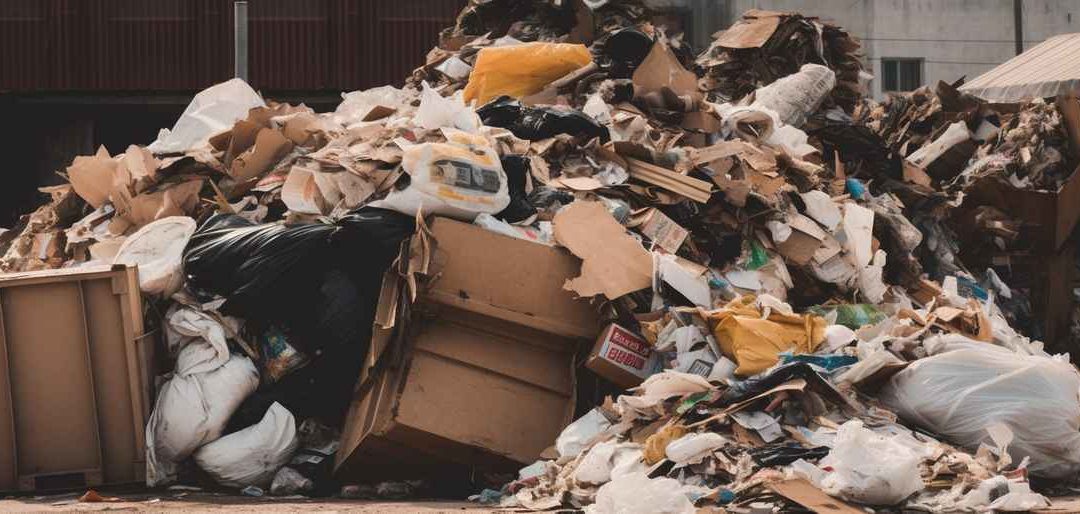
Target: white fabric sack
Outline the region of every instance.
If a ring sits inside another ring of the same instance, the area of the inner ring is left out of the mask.
[[[250,486],[268,487],[279,469],[287,463],[297,449],[298,440],[294,415],[276,401],[268,410],[260,422],[247,428],[225,436],[201,447],[194,455],[197,464],[221,485],[239,488]]]
[[[258,372],[250,359],[244,356],[232,355],[226,363],[216,370],[183,376],[178,373],[162,387],[146,429],[147,486],[164,485],[174,480],[177,464],[188,457],[199,447],[220,437],[227,421],[245,398],[257,389],[259,382]],[[181,352],[181,358],[186,358],[188,362],[198,362],[195,358],[185,357],[185,353],[206,351],[204,341],[187,345]]]
[[[186,216],[172,216],[157,220],[146,225],[125,239],[113,260],[114,264],[138,265],[139,287],[143,293],[168,297],[177,292],[183,284],[183,275],[182,266],[183,250],[196,229],[196,220]]]
[[[178,376],[185,376],[209,372],[220,368],[230,359],[225,328],[215,319],[204,312],[188,307],[181,307],[172,312],[168,317],[168,327],[170,331],[183,337],[187,342],[178,354],[175,371]]]
[[[162,128],[156,140],[147,147],[152,153],[180,153],[204,145],[212,135],[230,129],[236,121],[246,118],[250,109],[265,106],[262,97],[240,78],[234,78],[225,82],[214,85],[196,94],[171,130]]]
[[[986,428],[1001,423],[1014,433],[1014,439],[1007,449],[1014,463],[1030,456],[1030,473],[1054,479],[1080,473],[1080,372],[1071,364],[1049,357],[1020,354],[994,345],[954,337],[936,336],[924,340],[924,346],[933,355],[916,361],[892,377],[881,393],[880,399],[907,421],[944,436],[949,440],[973,451],[983,443],[992,444]]]

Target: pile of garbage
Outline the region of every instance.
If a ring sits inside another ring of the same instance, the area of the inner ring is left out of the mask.
[[[386,314],[384,272],[424,266],[401,251],[430,243],[426,218],[451,217],[503,235],[560,249],[580,259],[580,272],[560,287],[592,301],[604,327],[580,375],[593,374],[623,390],[568,425],[548,451],[510,482],[477,495],[484,502],[531,509],[584,508],[589,512],[695,512],[700,506],[757,512],[855,504],[932,511],[1026,510],[1050,505],[1028,477],[1070,478],[1080,470],[1080,372],[1012,327],[1014,294],[992,271],[975,275],[963,264],[952,220],[981,206],[978,231],[1001,250],[1018,241],[1010,217],[967,200],[985,179],[1022,190],[1054,190],[1067,180],[1078,158],[1062,111],[1076,106],[1039,100],[1009,108],[988,105],[945,84],[876,102],[866,99],[857,41],[839,27],[794,13],[749,11],[697,58],[685,43],[650,23],[645,2],[611,0],[575,2],[472,0],[402,89],[389,86],[347,93],[334,113],[267,101],[238,78],[206,89],[152,144],[76,158],[64,173],[70,184],[42,189],[52,199],[5,234],[0,269],[7,272],[115,263],[139,265],[140,282],[173,362],[146,430],[149,486],[208,476],[221,486],[277,494],[325,494],[348,405],[368,353],[377,311]],[[409,272],[407,304],[422,287]]]

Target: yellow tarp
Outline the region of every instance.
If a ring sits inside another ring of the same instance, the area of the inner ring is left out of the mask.
[[[592,61],[590,52],[584,45],[576,44],[535,42],[501,47],[487,47],[480,50],[463,95],[467,103],[477,99],[481,105],[502,95],[520,98],[540,92],[545,86]]]
[[[735,372],[739,376],[749,376],[762,372],[778,362],[778,353],[790,350],[796,353],[811,353],[823,342],[826,323],[822,317],[809,314],[799,315],[786,315],[772,310],[767,318],[762,319],[762,312],[755,306],[756,296],[748,295],[732,301],[719,310],[705,313],[722,352],[739,365]]]

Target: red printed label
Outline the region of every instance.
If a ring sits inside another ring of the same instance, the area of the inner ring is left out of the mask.
[[[614,346],[609,346],[605,357],[612,362],[640,370],[644,369],[645,364],[645,360],[643,357]]]
[[[647,343],[641,340],[631,333],[617,326],[613,326],[609,339],[612,344],[617,345],[646,359],[651,353],[651,349]]]

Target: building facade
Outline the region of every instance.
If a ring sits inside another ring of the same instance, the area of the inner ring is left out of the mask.
[[[713,32],[728,26],[745,11],[751,9],[794,11],[824,19],[841,26],[862,41],[867,70],[875,76],[870,85],[873,96],[880,98],[885,91],[906,90],[943,81],[952,82],[962,77],[973,78],[1016,55],[1018,49],[1027,49],[1057,34],[1080,32],[1080,0],[664,0],[679,5],[689,14],[688,30],[696,47],[704,48]]]

